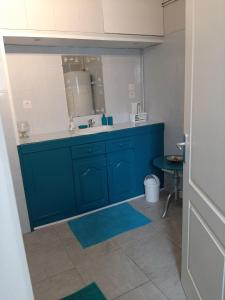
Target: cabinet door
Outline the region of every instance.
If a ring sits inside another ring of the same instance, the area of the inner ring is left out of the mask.
[[[1,0],[0,3],[0,28],[13,29],[26,29],[27,22],[26,17],[26,12],[24,0]]]
[[[136,188],[135,178],[134,151],[133,149],[128,149],[126,150],[112,153],[108,155],[108,166],[109,188],[109,193],[110,203],[113,203],[132,198],[135,192]]]
[[[74,194],[73,172],[71,155],[69,149],[65,148],[61,149],[58,149],[27,154],[22,156],[22,167],[24,184],[30,220],[32,228],[38,226],[51,222],[73,216],[76,212]]]
[[[54,4],[55,18],[55,24],[56,30],[61,31],[80,31],[79,18],[79,0],[55,0]]]
[[[146,35],[163,35],[163,9],[161,5],[161,1],[157,0],[102,0],[103,5],[104,27],[104,31],[107,33],[135,34]]]
[[[100,156],[98,157],[85,159],[75,160],[73,164],[74,165],[75,183],[76,198],[78,210],[79,213],[81,213],[102,207],[107,205],[108,203],[107,175],[107,171],[106,160],[104,156]]]
[[[163,130],[157,130],[149,134],[141,134],[134,137],[135,151],[135,161],[136,179],[137,189],[136,191],[137,195],[144,194],[144,180],[147,175],[155,174],[159,177],[162,187],[163,185],[163,172],[153,166],[152,162],[154,158],[164,155],[164,134]]]
[[[99,33],[103,33],[103,18],[102,5],[101,0],[79,0],[79,4],[80,24],[80,31],[82,32]]]
[[[55,30],[54,11],[54,1],[56,0],[47,0],[49,1],[43,0],[25,0],[26,6],[28,25],[28,29],[45,30]]]

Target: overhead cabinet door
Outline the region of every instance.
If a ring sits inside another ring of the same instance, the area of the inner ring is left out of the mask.
[[[55,26],[57,31],[80,31],[79,16],[79,0],[54,0],[54,6],[55,22]]]
[[[80,28],[81,33],[82,32],[95,33],[103,33],[103,16],[102,9],[101,0],[79,0],[79,8]]]
[[[160,0],[102,0],[103,5],[104,25],[104,29],[105,33],[131,34],[148,35],[163,35],[163,10]]]
[[[13,29],[26,29],[27,24],[26,21],[26,12],[25,7],[24,0],[1,0],[0,3],[0,28]]]
[[[47,0],[49,1],[43,0],[25,0],[27,16],[28,25],[28,29],[41,30],[55,30],[54,9],[54,0]]]
[[[101,0],[47,0],[25,0],[26,4],[27,17],[28,21],[28,29],[41,30],[54,30],[58,31],[81,32],[86,32],[103,33],[103,20],[102,11]]]

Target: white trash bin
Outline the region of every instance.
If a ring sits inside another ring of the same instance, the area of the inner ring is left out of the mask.
[[[144,181],[145,191],[145,193],[147,202],[154,203],[156,203],[159,199],[160,179],[156,176],[154,175],[149,175],[147,176],[146,177]]]

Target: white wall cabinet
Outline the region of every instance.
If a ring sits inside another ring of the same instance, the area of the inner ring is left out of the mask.
[[[26,0],[26,8],[28,25],[28,29],[43,30],[69,31],[72,32],[84,32],[103,33],[103,20],[101,0],[43,0]]]
[[[24,0],[0,0],[0,28],[9,29],[25,29],[27,24],[26,23],[26,13],[25,4]]]
[[[141,48],[159,43],[163,41],[161,37],[163,34],[163,9],[161,5],[161,0],[0,0],[0,28],[3,36],[9,36],[8,43],[17,44],[19,40],[14,40],[18,37],[19,39],[28,33],[31,34],[29,45],[33,42],[32,37],[42,37],[42,33],[45,38],[54,36],[55,40],[57,36],[68,35],[73,39],[73,35],[81,34],[81,41],[97,40],[95,47],[99,47],[99,42],[102,42],[102,47],[106,47],[111,43],[115,43],[112,47],[132,47]],[[93,34],[93,38],[90,38],[90,34]],[[76,36],[76,42],[80,39]],[[47,39],[45,44],[49,45]],[[12,38],[15,33],[15,39]],[[4,32],[4,29],[8,30]]]
[[[53,30],[55,29],[54,10],[54,0],[25,0],[27,17],[27,27],[28,29],[41,30]]]
[[[104,32],[103,23],[103,16],[102,5],[101,0],[79,0],[80,12],[80,31],[82,32],[97,33],[102,33]]]
[[[81,0],[55,0],[54,3],[55,24],[55,29],[58,31],[76,31],[74,32],[80,31],[79,16],[79,1]]]
[[[104,29],[105,33],[126,34],[151,35],[163,35],[163,9],[160,0],[102,0],[104,20]]]
[[[0,28],[13,29],[48,30],[88,33],[104,33],[125,34],[148,35],[154,35],[158,36],[163,35],[163,10],[160,0],[62,0],[0,0]]]

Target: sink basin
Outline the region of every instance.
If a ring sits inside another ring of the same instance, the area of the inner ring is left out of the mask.
[[[101,126],[93,127],[82,129],[79,130],[79,135],[85,135],[97,133],[111,131],[113,127],[114,126],[110,126],[106,125],[107,126]]]

